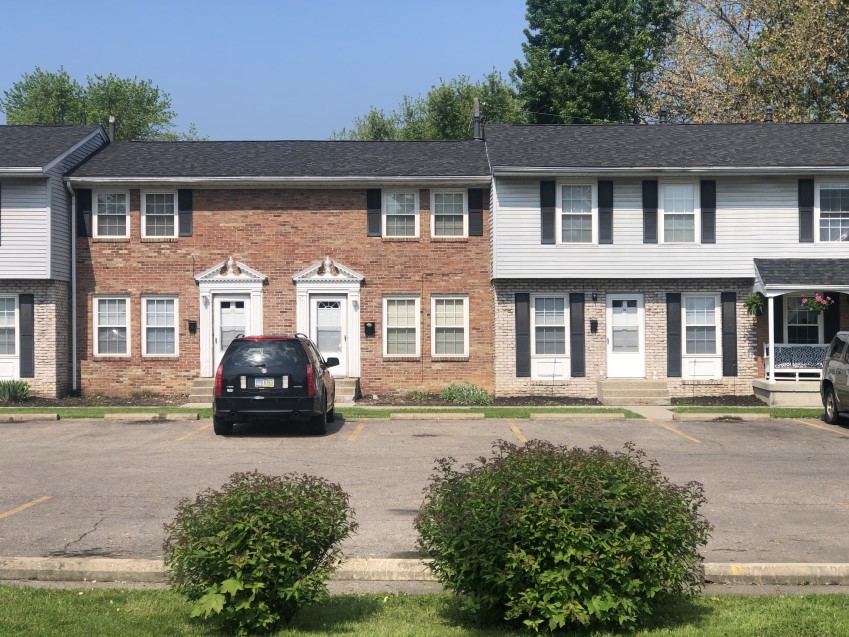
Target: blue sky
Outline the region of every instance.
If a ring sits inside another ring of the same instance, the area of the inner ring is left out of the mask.
[[[404,95],[421,95],[440,80],[466,74],[475,81],[494,68],[506,74],[521,55],[526,4],[521,0],[374,0],[182,1],[141,0],[130,2],[13,0],[5,5],[3,15],[4,34],[0,44],[0,91],[37,66],[53,72],[62,66],[81,83],[87,75],[110,74],[149,80],[170,94],[180,130],[194,122],[200,134],[213,139],[324,139],[373,107],[393,110]]]

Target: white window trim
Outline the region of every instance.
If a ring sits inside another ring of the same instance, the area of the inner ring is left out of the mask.
[[[570,347],[569,328],[570,320],[570,307],[568,294],[553,294],[541,294],[531,295],[530,300],[530,325],[531,347],[531,356],[535,358],[544,358],[548,359],[561,358],[568,358],[571,356]],[[535,336],[536,320],[535,301],[539,298],[562,298],[564,302],[564,353],[560,354],[545,354],[536,352],[536,340]]]
[[[381,233],[383,238],[398,239],[418,239],[420,236],[420,209],[419,194],[418,190],[396,190],[385,190],[382,197],[381,216]],[[390,194],[414,194],[414,217],[415,231],[413,236],[408,236],[388,235],[386,230],[388,213],[387,209]]]
[[[15,350],[16,354],[0,354],[0,359],[9,360],[19,360],[20,356],[20,307],[19,294],[1,294],[0,298],[5,299],[14,299],[15,305]],[[15,377],[19,378],[19,367],[15,373]]]
[[[430,198],[430,230],[432,238],[444,239],[452,239],[467,238],[469,235],[469,227],[468,195],[466,190],[432,190]],[[437,194],[460,194],[463,198],[463,231],[461,235],[436,235],[435,228],[435,223],[437,214],[435,200]]]
[[[175,295],[145,295],[141,297],[141,317],[140,321],[141,325],[142,357],[149,358],[178,358],[180,354],[179,343],[179,327],[180,323],[179,314],[179,298]],[[147,314],[146,303],[150,300],[174,300],[174,332],[175,350],[174,354],[151,354],[147,353],[147,341],[146,336],[147,326]]]
[[[403,358],[420,357],[421,347],[421,326],[420,297],[417,295],[389,295],[383,297],[382,308],[383,312],[382,317],[382,339],[383,343],[382,348],[384,357],[389,358]],[[387,305],[389,300],[414,300],[414,312],[417,317],[415,325],[416,337],[416,346],[414,354],[388,354],[388,347],[387,332],[388,334]]]
[[[783,340],[783,344],[791,345],[789,342],[789,324],[788,320],[789,312],[789,303],[786,301],[790,298],[809,298],[815,295],[816,292],[808,293],[795,293],[785,295],[782,305],[782,311],[783,315],[782,319]],[[824,341],[824,317],[822,312],[817,314],[818,326],[818,344],[826,344]],[[801,344],[792,344],[796,346]]]
[[[97,295],[93,297],[92,316],[92,322],[93,326],[92,335],[92,350],[94,356],[106,358],[123,358],[131,356],[132,350],[131,308],[130,297],[127,295]],[[126,309],[126,319],[127,351],[124,353],[100,353],[98,350],[99,346],[98,329],[98,305],[101,300],[124,300]]]
[[[175,238],[179,237],[179,211],[178,192],[175,190],[149,190],[140,192],[141,224],[141,234],[142,238],[162,239]],[[162,235],[148,235],[146,228],[146,199],[147,195],[154,195],[156,194],[164,194],[173,196],[174,206],[174,234],[166,236]]]
[[[658,241],[661,244],[674,245],[701,245],[701,218],[700,195],[700,180],[667,180],[659,182],[658,197],[659,232]],[[664,190],[666,186],[672,186],[675,185],[693,185],[694,219],[694,239],[692,242],[686,241],[665,241],[665,225]]]
[[[468,295],[431,295],[431,354],[432,358],[446,359],[457,358],[467,358],[469,355],[469,300]],[[436,300],[459,300],[463,302],[464,316],[464,346],[462,354],[436,354]]]
[[[93,231],[92,236],[95,238],[129,238],[130,234],[130,195],[129,191],[119,190],[95,190],[92,194],[92,221]],[[122,235],[102,235],[99,233],[98,214],[98,194],[108,195],[123,194],[125,197],[126,206],[125,213],[125,226],[126,232]]]
[[[842,241],[822,241],[820,238],[820,222],[821,218],[820,197],[820,192],[823,187],[832,187],[849,188],[849,182],[839,182],[825,181],[821,182],[817,180],[815,183],[814,194],[814,242],[831,245],[838,245],[847,243]]]
[[[598,190],[597,181],[577,180],[559,180],[556,185],[556,201],[555,205],[556,219],[556,244],[561,245],[577,246],[586,245],[598,245]],[[564,213],[562,205],[562,190],[563,186],[590,186],[591,190],[591,242],[564,242],[562,234],[562,218]]]
[[[709,380],[722,378],[722,315],[721,294],[713,292],[690,292],[682,295],[681,312],[681,329],[682,374],[683,380]],[[716,352],[711,354],[687,354],[687,334],[686,299],[693,297],[713,297],[715,301],[714,318],[716,345]],[[714,365],[715,373],[710,376],[694,376],[689,373],[690,368],[687,362],[704,361],[711,361]]]

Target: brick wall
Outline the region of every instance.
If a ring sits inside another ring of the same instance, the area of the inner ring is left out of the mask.
[[[597,381],[607,378],[606,294],[638,293],[644,295],[645,321],[646,377],[650,380],[666,380],[671,396],[748,395],[752,393],[752,381],[756,372],[756,347],[755,320],[747,315],[742,300],[751,289],[751,280],[732,279],[728,280],[554,280],[495,280],[495,315],[496,337],[495,387],[497,395],[540,395],[597,397]],[[738,376],[714,380],[685,380],[678,378],[667,378],[666,292],[700,292],[716,294],[733,290],[737,296],[737,322]],[[514,295],[518,293],[565,295],[577,292],[585,293],[585,342],[586,376],[559,381],[544,381],[516,377],[515,368],[516,363]],[[590,322],[593,318],[598,321],[598,332],[590,333]],[[596,301],[591,300],[594,292],[597,296]]]
[[[34,313],[35,377],[27,379],[32,394],[54,398],[67,394],[70,388],[70,283],[59,281],[8,280],[0,282],[0,294],[34,294]]]
[[[362,325],[349,327],[349,337],[361,338],[361,388],[365,394],[402,394],[417,389],[432,390],[463,379],[493,389],[492,301],[490,285],[488,210],[484,211],[485,236],[446,240],[430,238],[429,189],[420,190],[420,239],[395,240],[366,236],[366,190],[257,189],[253,190],[193,190],[193,236],[166,240],[141,239],[139,190],[130,190],[130,239],[78,238],[78,351],[83,392],[122,396],[143,390],[159,393],[187,393],[192,379],[199,375],[200,334],[189,335],[186,320],[199,320],[199,293],[194,276],[231,256],[268,277],[263,293],[264,332],[281,334],[292,333],[296,330],[296,295],[292,275],[328,257],[362,274],[360,321],[374,321],[377,337],[364,337]],[[431,294],[469,294],[470,353],[467,361],[432,361],[430,354]],[[413,360],[384,360],[382,353],[382,297],[389,294],[416,294],[421,296],[421,356]],[[166,294],[179,296],[179,356],[175,359],[141,357],[141,295]],[[95,294],[130,295],[130,355],[116,359],[92,356],[92,299]]]

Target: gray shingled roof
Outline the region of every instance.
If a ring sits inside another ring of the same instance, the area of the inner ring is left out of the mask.
[[[105,177],[118,178],[191,178],[214,177],[249,178],[256,177],[287,178],[310,177],[330,178],[391,177],[424,177],[489,176],[489,170],[484,143],[471,141],[400,142],[325,141],[206,141],[202,142],[127,142],[110,144],[70,174],[75,178]]]
[[[32,126],[0,125],[0,168],[12,168],[43,167],[98,129],[98,126]]]
[[[808,286],[821,288],[845,286],[849,283],[849,259],[828,259],[822,258],[800,259],[763,259],[757,258],[753,260],[764,286]]]
[[[486,141],[493,171],[500,167],[577,168],[615,168],[780,167],[824,167],[849,166],[849,124],[799,124],[758,123],[754,124],[646,125],[550,125],[516,126],[494,125],[486,127]]]

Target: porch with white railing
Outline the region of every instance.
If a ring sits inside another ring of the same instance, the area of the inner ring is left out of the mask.
[[[798,345],[776,344],[772,346],[775,352],[775,360],[773,361],[770,354],[770,343],[764,343],[764,364],[765,376],[766,380],[789,381],[820,380],[822,364],[828,348],[828,344],[812,344]]]

